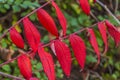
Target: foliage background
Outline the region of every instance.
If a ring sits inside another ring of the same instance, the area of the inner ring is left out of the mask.
[[[55,60],[54,61],[57,66],[56,67],[56,72],[57,80],[79,80],[85,79],[88,75],[89,73],[89,80],[101,80],[99,79],[103,78],[103,80],[119,80],[120,78],[120,47],[116,48],[113,39],[109,36],[108,40],[109,42],[109,49],[105,56],[102,56],[101,58],[101,62],[97,69],[93,71],[93,67],[97,60],[93,50],[90,45],[87,38],[86,37],[86,32],[84,32],[79,35],[84,39],[87,47],[87,54],[85,70],[82,72],[80,72],[80,69],[78,64],[75,59],[74,61],[73,59],[72,68],[72,72],[70,78],[68,79],[63,74],[59,64],[56,59],[52,52],[51,52]],[[82,28],[90,26],[98,21],[101,21],[106,19],[111,20],[109,21],[118,27],[119,30],[119,26],[113,18],[98,4],[93,2],[92,0],[89,0],[91,6],[91,10],[97,19],[96,21],[92,16],[86,16],[82,11],[78,3],[78,0],[56,0],[56,2],[59,6],[64,14],[66,18],[68,23],[68,27],[67,34],[73,33],[74,32]],[[21,18],[25,16],[25,15],[29,13],[36,8],[37,8],[46,2],[46,0],[0,0],[0,35],[2,35],[4,31],[9,28],[9,27],[15,23]],[[18,55],[18,48],[13,44],[12,43],[9,37],[9,34],[7,34],[7,36],[0,41],[0,63],[2,63],[9,59]],[[22,77],[20,74],[16,61],[13,62],[8,64],[0,68],[0,72],[4,72],[12,75]],[[36,59],[32,60],[34,75],[41,79],[42,80],[47,80],[47,79],[43,71],[37,71],[42,69],[42,66],[40,62],[38,57],[36,55]],[[30,18],[34,23],[38,29],[41,33],[42,37],[42,41],[43,43],[47,43],[49,41],[49,37],[47,32],[39,23],[36,17],[36,14],[34,14],[30,16]],[[108,7],[117,18],[120,19],[120,7],[119,5],[117,11],[115,11],[115,5],[116,1],[114,0],[99,0],[102,2],[108,6]],[[59,29],[60,27],[59,23],[58,21],[54,10],[51,5],[47,5],[44,9],[47,10],[54,19],[58,27]],[[94,28],[97,38],[97,39],[101,53],[102,53],[103,49],[104,49],[104,45],[96,25],[96,27]],[[18,25],[17,24],[16,28],[18,31],[22,33],[22,28],[19,26],[22,26],[22,24]],[[13,80],[11,79],[6,77],[0,76],[0,80]],[[68,40],[65,40],[65,42],[69,44]],[[46,48],[47,51],[51,49],[47,48]],[[26,43],[26,49],[28,48]],[[120,6],[120,1],[119,0],[119,4]]]

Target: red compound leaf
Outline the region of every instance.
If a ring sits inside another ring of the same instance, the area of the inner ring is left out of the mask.
[[[86,47],[83,40],[82,39],[82,38],[76,35],[72,34],[71,36],[70,34],[69,40],[71,44],[72,48],[74,52],[74,54],[78,62],[82,69],[84,69],[85,62],[86,58]]]
[[[63,14],[59,7],[58,6],[53,0],[52,2],[52,6],[55,8],[57,16],[58,16],[58,18],[63,30],[63,34],[66,35],[67,23],[66,19]]]
[[[54,63],[52,57],[49,53],[45,52],[43,48],[39,48],[38,51],[39,56],[43,66],[43,68],[45,72],[48,77],[49,80],[55,80],[55,76]]]
[[[107,32],[106,34],[107,30],[105,24],[103,22],[99,22],[98,24],[98,28],[102,37],[103,41],[105,45],[105,54],[108,48],[107,37]]]
[[[83,11],[86,15],[90,15],[90,4],[89,6],[88,0],[79,0],[80,4],[81,7]]]
[[[56,55],[61,66],[63,70],[67,77],[71,76],[70,75],[71,67],[71,60],[72,62],[71,58],[70,51],[66,44],[59,40],[56,40],[54,43]]]
[[[37,78],[35,78],[37,77],[33,77],[28,80],[41,80]]]
[[[98,45],[95,34],[93,30],[94,29],[88,29],[89,39],[90,42],[97,56],[98,60],[97,64],[101,63],[100,62],[100,52],[98,46]]]
[[[29,80],[32,76],[32,69],[31,62],[28,56],[24,54],[22,54],[19,58],[18,56],[17,63],[18,61],[18,66],[22,75],[26,78],[25,79]]]
[[[9,33],[10,31],[10,37],[12,41],[16,46],[20,48],[24,48],[24,42],[22,37],[17,31],[15,28],[11,28],[13,29],[10,29]]]
[[[111,35],[114,40],[116,44],[117,47],[120,42],[120,33],[114,25],[112,24],[107,20],[106,19],[105,23],[107,27],[109,34]]]
[[[43,9],[39,9],[37,12],[37,16],[39,21],[43,26],[44,27],[52,34],[58,37],[58,31],[56,27],[55,23],[51,16]]]
[[[33,24],[28,18],[24,18],[23,20],[24,30],[25,35],[28,42],[28,43],[33,50],[35,53],[37,49],[40,42],[40,33],[39,32]]]

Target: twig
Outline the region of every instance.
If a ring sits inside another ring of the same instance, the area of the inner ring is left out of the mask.
[[[86,28],[83,28],[71,34],[76,34],[80,33],[84,31],[88,28],[92,28],[96,26],[98,23],[96,23]],[[69,35],[62,37],[62,39],[65,39],[69,37]],[[102,20],[102,22],[103,22],[103,21]]]
[[[8,29],[4,32],[2,36],[0,36],[0,42],[2,39],[9,31],[10,30],[21,22],[22,22],[23,19],[27,17],[28,17],[34,13],[38,10],[44,7],[49,4],[52,0],[51,0],[47,2],[38,8],[34,10],[30,13],[24,17],[22,18],[17,22],[15,22],[17,23],[13,25]]]
[[[20,56],[21,56],[21,54],[17,56],[16,57],[5,62],[1,64],[0,63],[0,67],[1,67],[15,60]],[[22,54],[26,53],[25,52],[20,49],[17,51],[22,52],[24,52]],[[28,52],[25,54],[28,54],[32,52],[32,50]]]
[[[112,74],[113,72],[110,66],[108,66],[109,73]]]
[[[90,70],[89,71],[89,72],[95,75],[96,75],[96,78],[97,76],[100,80],[104,80],[103,79],[97,72]]]
[[[118,8],[119,1],[118,0],[114,0],[116,1],[115,5],[115,9],[114,13],[116,13]]]
[[[0,71],[0,75],[6,77],[17,80],[25,80],[22,78],[11,75],[1,72]]]
[[[8,16],[9,18],[12,14],[12,11],[8,12],[5,16],[0,17],[0,23],[4,22],[7,18],[8,20]]]
[[[1,64],[0,63],[0,67],[1,67],[17,59],[20,55],[16,57],[5,62]]]
[[[113,1],[111,0],[109,0],[110,3],[110,7],[113,9],[111,10],[115,9],[113,7]]]
[[[95,15],[91,12],[90,13],[90,14],[98,23],[99,21]]]
[[[107,6],[103,4],[103,3],[98,0],[95,1],[102,6],[114,19],[115,21],[116,19],[116,21],[120,26],[120,22],[113,14],[107,7]]]

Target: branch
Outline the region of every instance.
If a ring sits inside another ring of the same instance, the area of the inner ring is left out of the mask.
[[[116,19],[116,21],[120,26],[120,22],[113,14],[107,7],[107,6],[103,4],[103,3],[98,0],[95,1],[104,8],[114,19],[115,21]]]
[[[7,64],[17,59],[20,55],[18,55],[18,56],[5,62],[1,64],[0,65],[1,68],[2,66]],[[42,44],[42,47],[46,47],[53,43],[54,41],[55,40],[57,39],[54,39],[54,40],[52,40],[45,44]],[[79,30],[71,34],[77,34],[82,32],[86,30],[87,28],[83,28]],[[65,35],[67,36],[60,37],[60,39],[65,39],[69,37],[69,35]],[[98,24],[96,23],[91,26],[89,28],[90,28],[94,27]],[[32,50],[28,52],[26,53],[28,54],[32,52]]]
[[[4,76],[5,77],[6,77],[17,80],[25,80],[22,78],[11,75],[1,72],[0,71],[0,75]]]

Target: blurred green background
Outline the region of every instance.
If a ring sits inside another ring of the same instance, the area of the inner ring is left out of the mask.
[[[85,69],[84,71],[80,72],[80,68],[76,60],[74,59],[72,65],[72,69],[70,78],[66,78],[63,73],[58,62],[56,58],[52,52],[49,47],[45,48],[48,51],[52,54],[54,58],[54,62],[57,66],[56,67],[56,74],[57,80],[85,80],[88,76],[88,80],[120,80],[120,47],[115,47],[115,44],[112,38],[108,35],[108,39],[109,47],[108,51],[105,56],[101,56],[101,60],[100,64],[96,70],[92,70],[94,66],[97,61],[96,56],[89,42],[87,37],[86,32],[81,32],[83,33],[79,34],[84,40],[87,47],[87,56],[86,60]],[[68,27],[67,32],[67,34],[70,34],[80,29],[85,27],[89,27],[93,24],[103,20],[107,19],[112,23],[119,29],[120,27],[116,22],[100,5],[96,3],[93,3],[93,0],[89,0],[89,1],[91,8],[91,12],[93,13],[97,20],[97,21],[90,14],[90,16],[85,15],[82,11],[79,5],[78,0],[55,0],[58,5],[61,9],[65,16],[67,20]],[[33,10],[37,8],[46,2],[48,0],[0,0],[0,36],[12,25],[14,24],[20,19],[31,12]],[[11,41],[9,37],[9,32],[0,42],[0,63],[2,63],[18,55],[19,55],[18,50],[18,49]],[[40,62],[38,57],[36,55],[35,59],[31,60],[33,69],[33,75],[37,77],[41,80],[47,80],[47,78],[43,71],[38,71],[42,69],[42,66]],[[17,62],[13,60],[13,62],[6,65],[0,68],[0,72],[2,72],[10,74],[15,76],[22,77],[17,66]],[[48,33],[40,24],[37,19],[36,14],[34,14],[29,17],[36,26],[37,28],[40,32],[42,36],[41,40],[44,44],[45,43],[49,42],[49,38]],[[116,4],[116,0],[99,0],[102,2],[108,6],[108,7],[115,16],[119,19],[120,19],[120,5],[118,5],[118,9],[116,11],[115,8]],[[61,28],[56,15],[55,12],[54,8],[50,4],[43,8],[54,18],[54,20],[59,30]],[[98,30],[97,25],[94,29],[95,33],[96,33],[97,39],[101,53],[101,55],[104,49],[104,45],[100,34]],[[16,26],[16,29],[23,35],[24,33],[22,28],[22,24],[20,22],[20,24]],[[0,75],[0,80],[14,80],[9,78],[8,78]],[[27,43],[25,47],[25,48],[26,52],[28,49]],[[69,44],[68,40],[63,40],[68,44],[69,46]],[[74,56],[72,51],[71,49],[72,57],[74,58]],[[120,4],[120,0],[119,2],[118,4]]]

